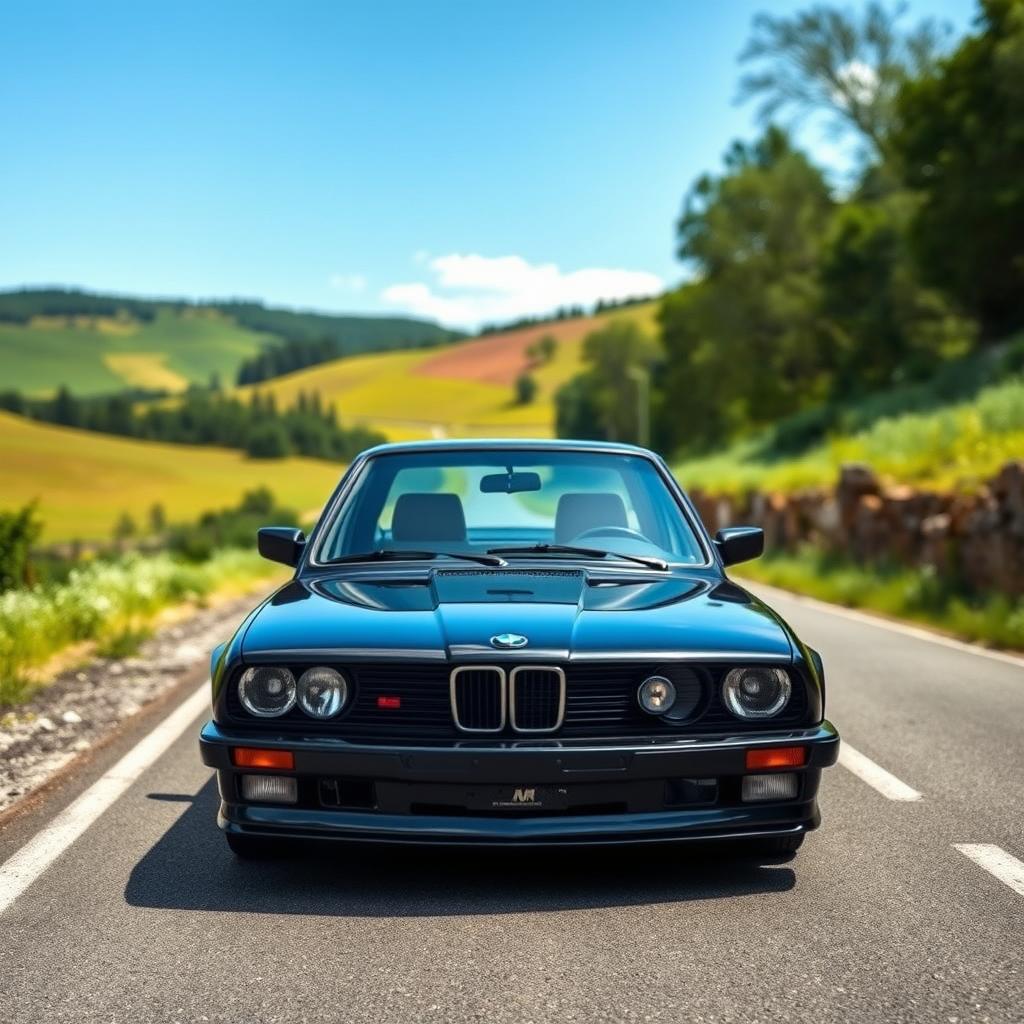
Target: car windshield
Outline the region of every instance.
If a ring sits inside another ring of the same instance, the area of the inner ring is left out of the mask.
[[[610,559],[616,555],[638,561],[647,558],[675,563],[702,564],[706,558],[689,520],[655,465],[647,458],[630,454],[592,451],[510,450],[446,450],[384,453],[368,459],[351,491],[325,528],[316,558],[321,562],[405,550],[422,552],[487,554],[497,549],[509,562],[519,557]],[[585,548],[584,552],[565,551],[565,547]]]

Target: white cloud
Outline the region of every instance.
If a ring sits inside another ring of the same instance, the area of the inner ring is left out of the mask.
[[[591,306],[600,299],[613,300],[656,294],[664,290],[664,282],[656,274],[621,269],[587,268],[564,273],[555,263],[533,264],[518,256],[488,257],[477,254],[455,253],[431,259],[427,265],[435,276],[435,283],[412,282],[395,284],[381,291],[382,300],[413,314],[434,319],[452,326],[473,327],[485,322],[499,322],[548,313],[562,306]]]
[[[855,58],[838,69],[837,76],[847,93],[857,103],[863,106],[871,103],[877,91],[879,83],[878,75],[873,67]],[[832,101],[845,108],[847,104],[845,96],[837,89],[832,92]]]
[[[334,274],[329,277],[329,286],[335,289],[357,293],[363,292],[367,285],[367,280],[365,276],[361,274],[356,273],[354,274]]]

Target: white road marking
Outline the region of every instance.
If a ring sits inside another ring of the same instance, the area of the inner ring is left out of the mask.
[[[991,844],[953,844],[955,848],[1017,893],[1024,897],[1024,863],[1011,855],[998,846]]]
[[[917,801],[922,799],[922,794],[904,783],[889,772],[858,751],[844,740],[841,742],[838,761],[841,765],[888,799],[895,801]]]
[[[208,680],[164,719],[120,760],[0,867],[0,914],[4,911],[128,789],[183,733],[210,703],[210,685]]]
[[[751,580],[740,579],[740,583],[753,589],[776,593],[782,597],[829,614],[949,648],[962,652],[994,660],[1024,668],[1024,656],[994,650],[941,635],[925,628],[893,621],[867,612],[833,604],[777,587]]]

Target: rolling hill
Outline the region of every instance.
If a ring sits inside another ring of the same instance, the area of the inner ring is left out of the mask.
[[[63,383],[78,395],[93,395],[134,388],[182,391],[191,383],[206,384],[213,374],[231,385],[241,364],[269,346],[328,339],[346,354],[437,344],[456,336],[435,324],[410,318],[341,316],[274,308],[251,302],[192,302],[133,299],[74,291],[32,289],[0,293],[0,387],[38,396],[51,393]]]
[[[280,408],[295,404],[300,393],[319,393],[323,401],[334,402],[343,422],[365,424],[396,440],[437,436],[550,436],[554,428],[554,392],[579,370],[582,342],[587,334],[613,317],[631,318],[646,326],[652,323],[657,303],[649,302],[592,316],[551,322],[493,334],[430,350],[406,350],[340,359],[239,390],[243,393],[273,394]],[[515,405],[514,381],[529,365],[526,348],[547,334],[559,341],[552,361],[531,371],[539,385],[536,399],[527,405]]]
[[[161,503],[170,522],[192,520],[203,511],[234,505],[247,489],[268,486],[282,504],[305,513],[321,507],[341,475],[342,466],[312,459],[294,458],[270,461],[247,459],[243,453],[225,449],[146,442],[42,424],[0,411],[0,493],[3,507],[15,507],[36,499],[45,525],[44,541],[109,539],[115,523],[124,511],[143,526],[154,503]]]

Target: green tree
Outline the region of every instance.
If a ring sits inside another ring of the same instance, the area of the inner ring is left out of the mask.
[[[663,395],[670,396],[657,414],[656,433],[663,445],[698,448],[758,425],[765,424],[823,398],[828,392],[827,358],[818,311],[820,254],[834,205],[821,172],[775,127],[754,144],[735,143],[726,158],[724,175],[702,177],[688,195],[678,227],[679,255],[692,269],[696,280],[662,302],[660,317],[667,360],[659,378]]]
[[[904,8],[888,9],[878,2],[869,2],[859,14],[820,3],[788,17],[762,13],[755,17],[752,35],[740,59],[759,66],[740,81],[740,99],[761,98],[759,116],[769,124],[787,107],[799,116],[822,112],[837,131],[852,130],[867,146],[869,156],[886,157],[898,91],[906,78],[922,74],[932,67],[950,31],[929,18],[905,33],[898,24]]]
[[[119,541],[125,541],[136,535],[137,530],[136,525],[134,520],[126,510],[121,515],[117,521],[114,528],[113,533],[114,538]]]
[[[537,392],[537,384],[535,378],[525,371],[517,376],[515,383],[516,405],[529,405],[534,399]]]
[[[949,292],[980,320],[985,335],[996,338],[1024,326],[1024,5],[1018,0],[982,0],[980,31],[964,40],[954,53],[929,74],[906,84],[898,102],[899,127],[893,140],[908,184],[918,191],[922,200],[912,222],[911,237],[916,256],[928,280]]]
[[[246,453],[253,458],[273,459],[287,457],[291,452],[289,437],[283,425],[279,422],[270,421],[253,428],[248,437],[245,448]]]
[[[163,533],[167,525],[167,520],[164,506],[158,502],[152,505],[149,512],[149,522],[150,528],[153,533],[159,534]]]
[[[30,585],[35,581],[31,559],[32,549],[40,537],[43,525],[37,515],[35,502],[13,511],[0,511],[0,591]]]
[[[915,205],[910,195],[898,192],[873,202],[849,202],[838,208],[825,239],[821,258],[819,307],[826,336],[825,353],[832,378],[830,396],[842,398],[933,374],[937,362],[966,353],[974,342],[974,324],[954,314],[940,293],[923,286],[909,249],[905,227]]]
[[[639,394],[636,381],[637,372],[648,372],[661,359],[661,348],[657,339],[646,333],[633,321],[618,318],[586,336],[582,349],[583,373],[561,389],[556,396],[556,414],[559,434],[633,442],[640,441],[638,426],[643,410],[638,409]]]

